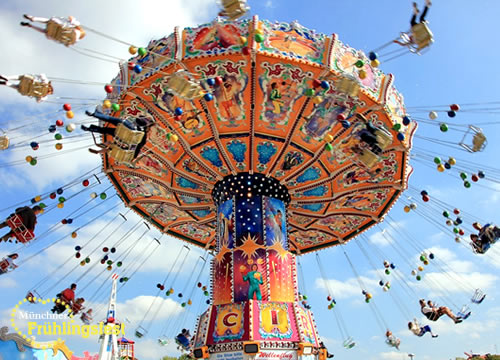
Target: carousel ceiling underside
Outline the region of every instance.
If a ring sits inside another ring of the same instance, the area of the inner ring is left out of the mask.
[[[259,172],[275,178],[288,188],[291,198],[287,218],[291,251],[303,253],[338,244],[348,240],[380,221],[405,188],[410,171],[407,160],[415,125],[401,126],[406,140],[398,141],[392,125],[401,124],[404,113],[403,97],[393,88],[393,77],[371,67],[365,55],[338,41],[335,35],[329,36],[318,34],[295,23],[272,24],[255,18],[238,22],[215,22],[195,28],[177,29],[170,36],[150,42],[146,56],[130,59],[144,68],[140,75],[128,70],[126,63],[113,83],[115,91],[108,98],[123,105],[113,116],[123,117],[144,117],[156,122],[150,133],[142,155],[133,167],[118,163],[108,156],[104,156],[104,167],[125,203],[166,233],[203,247],[214,247],[216,235],[216,207],[210,195],[215,183],[228,175],[243,172]],[[393,141],[380,155],[376,165],[371,168],[364,167],[351,149],[356,133],[362,124],[351,117],[352,126],[346,130],[337,120],[337,115],[345,109],[339,105],[339,98],[343,98],[349,115],[368,112],[366,118],[392,135]],[[207,102],[203,97],[190,101],[168,92],[167,81],[177,70],[187,70],[214,98]],[[365,62],[366,79],[360,80],[361,90],[356,98],[346,98],[334,85],[345,75],[357,76],[359,69],[352,65],[360,58]],[[315,79],[326,80],[330,85],[328,90],[316,89],[316,97],[305,95]],[[254,29],[261,29],[265,40],[259,44],[253,40]],[[251,54],[245,56],[240,36],[248,38]],[[210,87],[205,80],[218,76],[222,78],[223,84]],[[327,133],[333,137],[331,152],[325,149]],[[178,142],[167,141],[167,133],[178,135]],[[183,115],[175,117],[175,108],[183,108]]]

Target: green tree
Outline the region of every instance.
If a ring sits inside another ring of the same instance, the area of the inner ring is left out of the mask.
[[[177,358],[175,357],[169,356],[165,356],[160,360],[177,360]]]

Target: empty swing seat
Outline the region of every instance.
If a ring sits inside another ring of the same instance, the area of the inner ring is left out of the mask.
[[[135,334],[135,335],[137,338],[141,338],[143,337],[147,334],[147,330],[140,326],[136,329]]]
[[[223,12],[224,16],[226,17],[230,20],[234,20],[244,15],[249,9],[249,8],[246,4],[246,0],[222,0],[222,5],[224,9]]]
[[[354,340],[350,337],[348,338],[343,342],[343,346],[347,349],[350,349],[354,347],[355,345],[355,344]]]
[[[0,150],[5,150],[9,147],[10,141],[7,135],[3,135],[1,136],[0,137]]]
[[[167,87],[173,92],[182,98],[190,100],[203,96],[204,92],[200,85],[186,78],[181,75],[172,75],[167,82]]]
[[[483,293],[481,289],[476,289],[471,299],[471,302],[477,304],[481,304],[485,298],[486,296],[487,295]]]
[[[360,85],[358,81],[354,77],[348,76],[341,76],[335,83],[336,90],[347,95],[351,97],[357,97],[359,93],[360,89]]]
[[[418,23],[411,28],[412,36],[413,41],[417,47],[416,50],[417,52],[429,46],[434,42],[433,38],[433,34],[430,29],[425,22],[420,22],[422,23]]]
[[[475,134],[474,133],[472,144],[473,144],[472,148],[472,152],[476,152],[481,151],[483,150],[485,146],[486,138],[484,134],[480,132]]]
[[[34,234],[32,230],[27,229],[23,222],[21,217],[17,213],[7,219],[7,223],[13,232],[16,239],[20,242],[24,244],[34,239]]]

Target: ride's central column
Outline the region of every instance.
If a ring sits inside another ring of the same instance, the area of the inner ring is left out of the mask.
[[[217,253],[212,262],[212,306],[200,317],[193,343],[194,357],[217,358],[218,353],[225,353],[224,358],[237,360],[244,356],[254,356],[258,359],[281,358],[297,360],[304,345],[312,352],[319,345],[312,314],[299,303],[298,297],[295,255],[289,252],[286,209],[290,201],[288,190],[275,179],[259,174],[240,173],[226,177],[215,185],[212,193],[217,209]]]
[[[214,260],[212,285],[213,303],[217,305],[250,300],[293,302],[297,300],[296,281],[296,266],[295,257],[288,250],[286,207],[291,198],[285,186],[281,185],[276,179],[267,177],[261,174],[249,174],[245,173],[227,177],[214,186],[213,196],[217,207],[217,254]]]

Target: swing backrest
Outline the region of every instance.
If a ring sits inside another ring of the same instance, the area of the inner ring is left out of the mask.
[[[141,326],[139,326],[135,331],[135,335],[137,338],[141,338],[145,336],[147,334],[147,330],[145,329]]]
[[[22,75],[19,80],[20,80],[18,87],[18,92],[22,94],[23,95],[30,95],[33,91],[34,77],[30,75]]]
[[[418,23],[411,28],[413,41],[418,46],[417,51],[419,51],[429,46],[434,42],[433,38],[433,34],[425,22],[420,22],[422,23]]]
[[[139,144],[142,140],[144,136],[145,135],[143,131],[136,130],[132,130],[120,123],[116,128],[115,134],[114,137],[118,141],[122,143],[133,145]]]
[[[362,164],[368,168],[373,168],[376,164],[378,161],[378,156],[370,150],[368,149],[363,149],[361,154],[359,155],[358,159]]]
[[[183,98],[190,100],[203,96],[203,91],[202,87],[198,84],[186,78],[181,75],[172,75],[167,82],[167,87],[173,92],[177,95]]]
[[[358,81],[355,79],[348,76],[343,76],[338,79],[335,83],[336,90],[347,95],[351,97],[357,97],[359,93],[360,89],[360,85]]]
[[[235,20],[240,17],[244,15],[249,9],[246,5],[246,1],[244,0],[222,0],[222,5],[224,9],[224,15],[230,20]]]
[[[354,340],[350,337],[348,338],[343,342],[343,346],[347,349],[350,349],[354,347],[355,345],[355,344]]]
[[[109,156],[113,158],[115,161],[119,162],[128,163],[132,162],[134,158],[135,152],[134,150],[125,150],[121,148],[115,144],[112,144],[110,147]]]
[[[475,133],[473,137],[472,144],[473,144],[472,149],[473,152],[477,152],[483,150],[485,146],[486,138],[484,134],[480,132],[479,133]]]
[[[21,217],[17,213],[7,219],[7,224],[11,229],[13,231],[14,235],[18,241],[24,244],[34,239],[34,234],[32,230],[27,229],[23,222]]]
[[[378,130],[377,130],[375,134],[377,139],[377,142],[379,146],[382,150],[385,150],[391,143],[392,145],[392,140],[393,140],[391,135],[380,129]]]
[[[1,136],[0,137],[0,150],[5,150],[9,147],[10,141],[7,135],[3,135]]]

